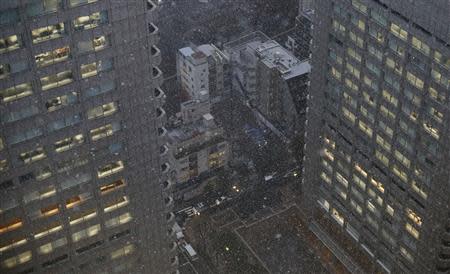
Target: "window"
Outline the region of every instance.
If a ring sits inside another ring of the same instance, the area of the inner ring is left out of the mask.
[[[405,29],[401,28],[398,24],[392,23],[391,22],[390,32],[399,38],[405,41],[407,41],[408,37],[408,33]]]
[[[373,90],[376,91],[378,91],[378,85],[376,81],[372,80],[369,76],[365,75],[364,78],[364,84],[365,84]]]
[[[93,3],[99,1],[97,0],[69,0],[70,7],[73,7],[78,6],[84,4]]]
[[[406,51],[405,47],[401,45],[396,41],[394,39],[390,39],[389,42],[389,48],[397,54],[398,56],[403,57],[405,56]]]
[[[332,76],[338,80],[341,80],[341,72],[337,69],[335,67],[331,67],[330,71]]]
[[[386,66],[391,69],[395,71],[395,72],[401,76],[403,71],[403,68],[400,62],[396,61],[393,59],[389,57],[387,57],[385,63],[386,61]]]
[[[406,77],[409,83],[414,86],[420,90],[422,90],[424,87],[424,81],[410,72],[408,71],[406,75]]]
[[[410,168],[411,161],[404,155],[400,152],[397,150],[395,150],[394,155],[397,160],[402,163],[405,167]]]
[[[118,109],[117,104],[116,102],[112,102],[110,103],[95,107],[87,111],[87,115],[88,119],[93,119],[101,117],[105,117],[114,114]]]
[[[81,118],[80,114],[76,114],[72,116],[65,117],[59,120],[51,122],[48,124],[48,128],[50,132],[62,129],[68,127],[73,126],[81,122]]]
[[[30,251],[25,251],[27,252],[20,253],[20,254],[13,257],[11,257],[5,260],[3,260],[2,265],[5,268],[11,268],[16,267],[16,266],[27,262],[31,260],[32,256],[32,252]]]
[[[392,151],[391,150],[391,144],[387,141],[384,139],[378,134],[376,138],[376,142],[388,152]]]
[[[23,130],[20,132],[16,134],[9,137],[8,140],[7,140],[10,145],[16,144],[21,142],[29,140],[42,135],[43,133],[41,129],[39,128],[30,128],[32,129]]]
[[[82,158],[70,159],[57,164],[57,172],[60,173],[66,173],[76,168],[80,167],[89,163],[89,162],[88,158],[84,157]]]
[[[380,50],[376,48],[372,45],[368,45],[368,52],[373,56],[380,61],[382,60],[383,56],[383,52]]]
[[[125,246],[124,247],[119,249],[112,252],[111,251],[111,255],[110,255],[112,260],[128,255],[133,253],[134,251],[134,246],[133,244],[129,244]]]
[[[374,26],[370,26],[369,29],[369,33],[378,43],[383,44],[384,44],[385,40],[385,35],[383,31]]]
[[[362,60],[362,58],[360,54],[358,53],[353,49],[349,47],[348,49],[347,47],[347,54],[354,59],[359,62],[363,61]]]
[[[0,246],[0,254],[9,250],[23,245],[27,243],[27,239],[26,238],[22,238],[22,239],[13,240],[11,243],[11,241],[7,241],[10,243],[2,246]]]
[[[446,97],[444,93],[442,93],[438,92],[435,88],[431,87],[429,89],[429,96],[434,100],[440,103],[445,103],[446,99]]]
[[[371,138],[373,133],[373,131],[371,127],[370,127],[365,123],[361,121],[359,121],[359,129],[362,131]]]
[[[69,84],[69,83],[73,82],[73,77],[72,73],[69,69],[68,71],[64,71],[56,74],[40,78],[42,89],[44,91]]]
[[[342,65],[343,61],[342,57],[336,54],[333,50],[329,50],[329,57],[334,60],[334,61],[340,65]]]
[[[125,179],[120,179],[111,183],[104,185],[100,187],[100,193],[103,195],[109,193],[125,186],[126,184],[124,180]]]
[[[374,10],[371,10],[370,14],[372,19],[376,22],[383,26],[387,26],[387,21],[386,17],[379,12]]]
[[[94,28],[102,24],[104,24],[108,22],[108,16],[107,11],[103,11],[99,12],[96,12],[86,16],[82,16],[77,18],[78,19],[73,20],[73,25],[75,30],[86,30]]]
[[[341,226],[345,225],[344,224],[344,217],[334,208],[332,208],[331,213],[332,218]]]
[[[392,172],[400,178],[403,182],[407,182],[408,181],[408,177],[406,172],[399,168],[398,166],[394,164],[391,169],[392,169]]]
[[[7,25],[16,24],[21,21],[20,20],[19,13],[17,8],[14,8],[10,9],[5,9],[0,11],[0,25]]]
[[[351,40],[359,47],[362,48],[364,48],[364,41],[361,37],[357,35],[352,31],[350,31],[349,35]]]
[[[428,56],[430,53],[430,47],[425,43],[414,36],[412,38],[412,46],[423,53],[424,54]]]
[[[424,187],[420,185],[414,180],[411,182],[412,188],[419,196],[426,200],[428,196],[428,195]]]
[[[127,196],[123,196],[115,200],[109,201],[106,205],[105,203],[104,211],[105,213],[114,211],[115,210],[123,207],[129,204],[129,199]]]
[[[116,161],[118,162],[111,163],[104,166],[98,169],[97,172],[98,178],[103,178],[109,176],[113,174],[121,171],[124,169],[124,165],[122,161]]]
[[[56,190],[55,186],[51,185],[47,186],[46,186],[39,190],[31,192],[25,195],[24,194],[23,200],[25,204],[29,203],[33,201],[40,200],[40,201],[53,196],[56,195]]]
[[[97,224],[84,229],[79,231],[72,234],[72,238],[73,242],[77,242],[84,239],[97,235],[100,231],[101,230],[100,225],[101,224]]]
[[[8,164],[7,160],[0,160],[0,172],[4,172],[8,170]]]
[[[32,30],[32,38],[33,44],[35,44],[54,39],[62,37],[65,31],[65,28],[64,23],[58,23],[56,24],[39,28]]]
[[[0,98],[1,98],[3,102],[11,102],[30,95],[33,94],[31,83],[22,83],[24,84],[19,84],[3,90],[0,90]]]
[[[352,16],[351,18],[351,22],[358,28],[362,31],[364,32],[365,31],[365,27],[366,25],[364,21],[356,17]]]
[[[2,53],[12,51],[20,48],[22,43],[21,39],[19,36],[15,35],[11,35],[4,38],[0,38],[0,53]]]
[[[437,50],[436,50],[433,57],[434,57],[434,60],[441,65],[442,65],[448,69],[450,69],[450,57],[443,57],[443,55]]]
[[[83,144],[84,140],[84,136],[81,134],[79,134],[72,137],[69,137],[61,140],[54,143],[55,151],[60,153],[71,149],[81,144]]]
[[[67,244],[67,240],[65,237],[53,241],[46,244],[42,245],[38,248],[38,253],[41,254],[47,254],[53,252],[54,250]]]
[[[105,36],[101,36],[97,37],[93,37],[95,38],[93,40],[83,41],[79,41],[77,45],[78,51],[81,53],[91,52],[94,51],[96,52],[101,50],[109,46],[109,37]]]
[[[2,223],[0,223],[0,234],[18,229],[18,228],[22,227],[23,224],[22,219],[18,218],[14,218]]]
[[[95,96],[101,94],[108,92],[114,89],[115,87],[115,85],[113,81],[108,79],[103,81],[99,84],[99,85],[91,87],[86,90],[86,96],[89,97]]]
[[[433,68],[431,72],[431,75],[433,79],[434,80],[438,83],[443,85],[445,88],[449,87],[450,83],[450,78],[444,74],[444,75],[440,72],[437,70]]]
[[[113,135],[113,133],[117,132],[121,128],[120,123],[116,122],[113,122],[115,123],[105,125],[95,129],[90,130],[91,138],[94,141]]]
[[[384,90],[382,92],[382,96],[386,101],[390,103],[394,106],[397,107],[398,105],[398,99],[392,95],[392,94],[388,92],[390,91]]]
[[[30,16],[37,16],[49,13],[56,12],[61,5],[61,0],[28,0],[27,7],[27,15]]]
[[[49,51],[45,52],[35,55],[35,60],[37,67],[43,67],[60,62],[67,60],[70,56],[70,48],[69,46],[65,46],[63,47],[54,49],[54,50]]]
[[[29,105],[31,106],[24,107],[20,109],[15,111],[11,111],[7,113],[2,117],[0,117],[0,120],[6,123],[14,122],[20,120],[30,117],[37,114],[39,111],[38,107],[35,105]]]
[[[127,223],[132,220],[132,218],[131,214],[127,212],[121,215],[117,216],[105,221],[105,225],[107,228],[111,228]]]
[[[32,151],[25,152],[20,154],[20,159],[23,163],[28,164],[42,159],[46,158],[46,154],[42,146]]]
[[[35,240],[36,239],[39,239],[46,236],[62,230],[63,226],[58,223],[53,223],[42,229],[38,230],[34,235]]]
[[[97,215],[97,213],[95,209],[90,209],[82,212],[80,212],[74,211],[73,215],[69,217],[69,222],[71,226],[74,225],[87,221],[96,217]]]
[[[388,166],[389,165],[389,161],[388,157],[384,155],[381,151],[377,150],[376,149],[375,154],[376,158],[382,162],[385,166]]]
[[[62,108],[66,106],[72,105],[78,102],[78,96],[76,92],[71,92],[70,94],[58,96],[47,101],[45,105],[48,111],[48,112],[52,112]]]
[[[0,64],[0,79],[2,79],[7,77],[11,74],[13,74],[21,72],[27,69],[28,69],[28,65],[26,61],[18,61],[16,62],[15,62]]]
[[[405,228],[408,233],[416,239],[419,239],[420,234],[418,230],[413,226],[409,223],[406,223]]]
[[[111,70],[113,65],[112,63],[112,59],[108,59],[106,60],[101,60],[88,64],[81,65],[80,72],[81,72],[81,76],[83,79],[94,76],[102,72],[105,72]]]
[[[350,111],[344,107],[342,107],[342,112],[345,118],[346,118],[353,124],[354,124],[356,120],[356,116]]]
[[[70,176],[61,181],[60,186],[61,184],[61,189],[66,189],[80,185],[85,183],[91,180],[91,176],[89,173],[85,173],[81,172]]]
[[[364,101],[370,105],[370,106],[374,107],[376,105],[375,100],[371,95],[364,91],[363,93],[363,97]]]
[[[347,63],[346,66],[346,70],[356,78],[359,79],[360,77],[360,71],[352,65],[349,63]]]
[[[66,200],[66,208],[69,209],[78,206],[93,197],[91,193],[87,192],[72,197]]]
[[[352,0],[352,4],[356,9],[365,14],[367,14],[367,12],[368,10],[366,5],[361,2],[363,1],[359,0]]]
[[[332,28],[333,26],[334,31],[342,34],[345,35],[345,33],[346,29],[344,25],[343,25],[338,21],[334,19],[333,18],[332,24]]]

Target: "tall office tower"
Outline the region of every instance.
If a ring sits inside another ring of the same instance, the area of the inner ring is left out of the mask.
[[[317,0],[315,7],[311,85],[308,113],[304,186],[304,198],[311,228],[354,273],[448,273],[450,269],[450,196],[448,163],[450,159],[449,115],[450,41],[450,2],[446,0]]]
[[[158,8],[151,0],[122,1],[114,0],[29,0],[25,1],[1,1],[0,6],[0,197],[0,273],[170,273],[176,265],[175,246],[170,244],[172,215],[170,211],[172,200],[169,193],[170,183],[165,180],[168,170],[165,142],[165,111],[161,108],[163,93],[160,88],[163,76],[157,66],[161,62],[160,52],[155,45],[158,41],[158,28],[153,24]]]

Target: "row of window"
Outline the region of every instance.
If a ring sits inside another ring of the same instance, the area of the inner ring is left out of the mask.
[[[42,90],[45,91],[72,83],[74,79],[72,71],[68,70],[56,74],[43,77],[40,79],[41,85]],[[9,102],[13,101],[32,95],[33,91],[31,83],[22,83],[5,89],[0,91],[0,97],[3,102]],[[112,59],[107,59],[105,60],[101,60],[87,64],[83,64],[80,68],[81,78],[84,79],[94,76],[100,73],[105,72],[112,70],[113,66]]]

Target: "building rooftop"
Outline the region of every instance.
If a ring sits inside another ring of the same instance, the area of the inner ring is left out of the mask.
[[[291,52],[287,50],[275,41],[271,40],[266,42],[259,44],[255,50],[257,55],[266,66],[270,68],[275,68],[282,74],[285,79],[289,79],[296,76],[304,74],[309,73],[311,68],[309,62],[300,62]]]
[[[209,131],[209,132],[213,133],[218,128],[213,120],[213,116],[210,114],[205,114],[202,119],[193,123],[181,125],[181,126],[171,129],[168,134],[170,140],[174,143],[180,143],[191,139],[197,136],[205,134]],[[209,123],[205,123],[206,120]]]

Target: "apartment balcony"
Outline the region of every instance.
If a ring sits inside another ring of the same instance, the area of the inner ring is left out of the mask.
[[[148,25],[149,35],[149,43],[153,45],[158,43],[160,39],[159,30],[159,28],[155,25],[153,23],[149,23]]]
[[[147,22],[152,22],[156,21],[158,13],[156,12],[158,8],[158,5],[156,4],[151,0],[147,0],[146,3],[147,14],[146,16],[147,18]]]
[[[169,244],[169,252],[174,252],[175,251],[177,247],[177,243],[175,242],[173,242]]]
[[[152,77],[154,81],[155,81],[157,86],[161,86],[163,83],[162,71],[157,67],[155,65],[152,70]]]
[[[166,96],[163,90],[159,87],[158,87],[154,89],[154,94],[156,101],[157,99],[160,105],[164,105],[165,104]]]
[[[167,129],[165,127],[162,127],[158,128],[158,136],[161,137],[165,137],[167,133]]]
[[[160,146],[160,156],[162,157],[166,155],[168,153],[169,149],[167,145],[164,145]]]
[[[162,108],[161,107],[157,107],[156,110],[156,118],[159,119],[163,119],[166,114],[165,110]]]
[[[153,45],[150,50],[152,60],[154,65],[158,65],[160,64],[162,60],[161,53],[160,49],[154,45]]]
[[[173,222],[175,218],[175,214],[172,212],[170,212],[166,214],[166,221],[169,223]]]
[[[163,191],[168,191],[172,188],[173,184],[171,180],[167,180],[162,183],[163,189]]]
[[[169,196],[164,199],[165,205],[167,208],[171,208],[173,205],[174,201],[172,196]]]

